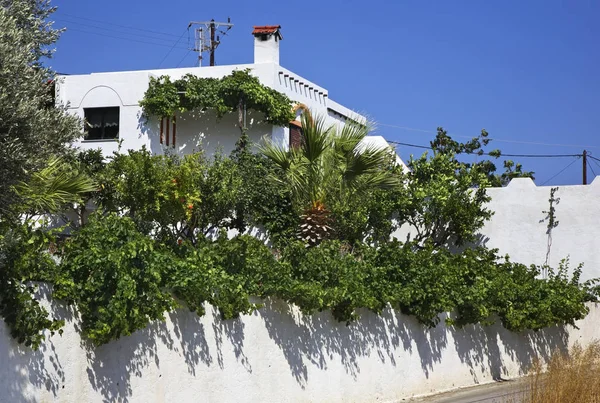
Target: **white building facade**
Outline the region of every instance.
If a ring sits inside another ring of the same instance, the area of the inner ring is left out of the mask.
[[[251,74],[257,77],[261,83],[286,95],[294,102],[308,107],[313,115],[324,116],[329,124],[343,123],[349,119],[364,122],[366,118],[330,99],[328,90],[284,68],[279,65],[279,46],[282,39],[278,25],[254,28],[254,63],[236,65],[98,73],[79,75],[60,75],[56,81],[56,102],[68,107],[68,111],[86,120],[88,129],[85,136],[75,144],[82,149],[101,148],[106,156],[118,150],[120,143],[122,150],[139,149],[144,146],[156,154],[162,154],[169,150],[178,154],[187,154],[201,149],[211,156],[218,150],[227,154],[233,149],[240,133],[237,114],[230,113],[218,120],[212,111],[183,113],[176,116],[176,123],[171,120],[145,117],[139,104],[149,86],[150,78],[166,75],[175,80],[189,74],[204,78],[220,78],[230,74],[235,70],[249,69]],[[281,144],[290,144],[290,128],[261,123],[257,112],[248,111],[247,120],[248,135],[253,142],[258,143],[265,137]],[[369,136],[368,141],[388,148],[388,143],[381,136]]]

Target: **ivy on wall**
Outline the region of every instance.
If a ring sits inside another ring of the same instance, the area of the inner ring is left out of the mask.
[[[180,113],[194,111],[214,110],[218,118],[232,112],[238,112],[240,129],[243,129],[243,109],[261,112],[264,116],[264,121],[279,126],[286,126],[294,117],[292,110],[292,101],[285,95],[260,83],[259,79],[251,74],[249,69],[234,71],[230,74],[221,78],[201,78],[194,75],[188,74],[177,80],[172,80],[168,75],[150,79],[149,87],[140,103],[146,117],[152,116],[162,118],[173,116],[176,112]]]

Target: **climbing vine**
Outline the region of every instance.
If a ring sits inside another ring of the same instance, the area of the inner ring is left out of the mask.
[[[379,198],[348,200],[368,219],[351,221],[358,240],[372,233],[381,233],[377,246],[338,235],[311,249],[296,238],[297,214],[290,203],[290,186],[282,181],[279,187],[269,185],[268,176],[281,174],[265,158],[249,152],[241,143],[230,157],[219,155],[210,159],[199,152],[182,157],[154,155],[146,150],[115,154],[108,163],[100,161],[91,172],[100,189],[93,196],[97,210],[73,227],[71,238],[50,248],[39,231],[31,235],[0,239],[0,245],[7,252],[4,269],[11,268],[20,280],[16,287],[28,287],[32,279],[53,283],[53,297],[78,308],[83,336],[98,346],[146,327],[152,320],[161,320],[166,312],[182,306],[203,316],[206,302],[217,308],[224,320],[261,308],[250,297],[273,297],[296,305],[307,314],[329,309],[335,319],[348,323],[358,318],[361,307],[377,313],[389,306],[415,318],[426,326],[436,326],[444,312],[454,312],[448,323],[456,326],[500,320],[507,329],[518,331],[572,323],[588,314],[586,302],[596,300],[595,281],[580,282],[581,266],[570,271],[565,261],[555,270],[546,266],[528,266],[516,263],[485,247],[464,247],[457,252],[455,246],[474,239],[470,236],[491,214],[484,207],[489,198],[473,193],[470,184],[479,178],[477,172],[456,171],[442,155],[414,162],[406,184],[391,193],[401,201],[388,204]],[[62,323],[49,317],[28,289],[19,299],[7,296],[0,303],[0,310],[15,339],[35,347],[44,339],[44,329],[58,331]],[[389,240],[389,211],[400,223],[420,220],[431,232],[403,242]],[[248,228],[264,228],[270,243],[249,235],[228,236],[232,230],[244,231]],[[448,198],[444,183],[450,183],[456,194]],[[435,217],[424,216],[430,209],[436,212]],[[443,179],[429,173],[438,171]],[[431,194],[430,200],[418,200]],[[383,209],[385,214],[372,216]]]
[[[543,221],[547,221],[547,228],[546,232],[547,236],[547,247],[545,261],[544,265],[547,266],[551,250],[552,244],[552,235],[553,229],[558,226],[559,222],[556,218],[556,207],[554,207],[560,203],[560,198],[554,196],[559,189],[558,187],[553,187],[550,191],[549,206],[548,210],[542,212],[547,215]]]
[[[140,103],[146,117],[154,116],[161,118],[173,116],[177,112],[214,110],[218,119],[231,112],[238,112],[240,119],[239,126],[243,129],[243,115],[244,109],[260,112],[264,115],[264,121],[279,126],[285,126],[294,118],[292,110],[292,101],[285,95],[260,83],[259,79],[251,74],[249,69],[234,71],[230,74],[221,78],[203,78],[188,74],[177,80],[172,80],[168,75],[150,79],[149,87]]]

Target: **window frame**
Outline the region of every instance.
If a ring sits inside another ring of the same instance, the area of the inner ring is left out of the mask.
[[[103,106],[101,107],[89,107],[83,108],[84,122],[84,135],[83,142],[111,142],[118,141],[120,137],[120,106]],[[89,138],[89,125],[87,117],[88,113],[93,111],[102,111],[101,120],[101,134],[99,138]],[[115,137],[106,137],[106,117],[110,110],[116,110],[117,114],[117,132]]]

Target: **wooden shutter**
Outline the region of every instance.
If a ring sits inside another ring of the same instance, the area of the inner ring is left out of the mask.
[[[297,148],[301,147],[302,139],[302,129],[299,123],[291,122],[289,126],[289,145],[290,149]]]

